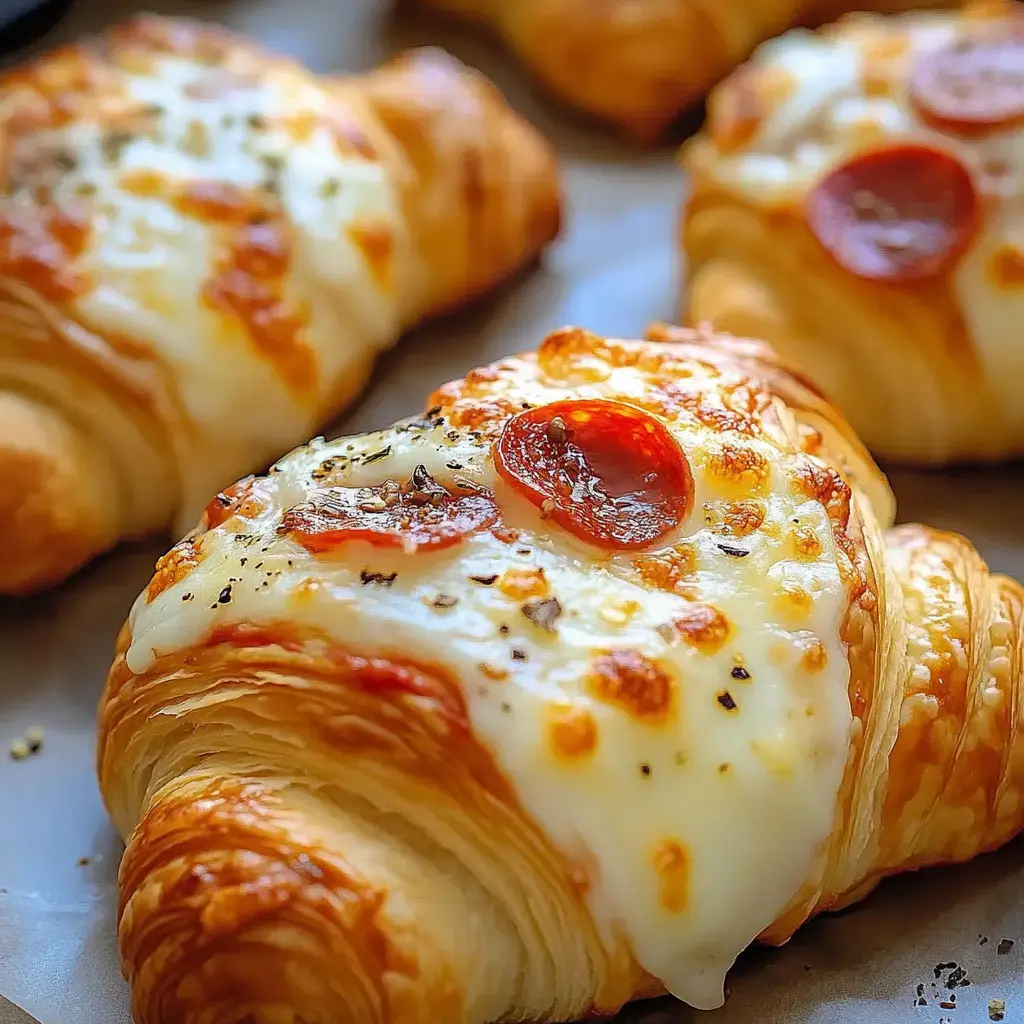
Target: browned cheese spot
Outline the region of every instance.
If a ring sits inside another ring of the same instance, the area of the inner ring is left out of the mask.
[[[801,666],[805,671],[814,673],[823,670],[827,663],[827,653],[824,645],[820,639],[814,638],[807,643],[804,647],[800,662]]]
[[[989,271],[992,281],[997,288],[1004,290],[1015,290],[1024,287],[1024,254],[1015,246],[1008,244],[1003,244],[993,253],[989,266]]]
[[[765,519],[765,510],[762,502],[757,500],[741,500],[737,501],[718,501],[704,503],[704,521],[719,534],[737,537],[747,537],[762,527]]]
[[[655,554],[639,556],[632,563],[646,585],[667,591],[679,593],[683,591],[686,581],[692,579],[696,566],[696,551],[690,544],[682,543],[665,551]]]
[[[549,587],[543,568],[512,568],[503,573],[498,583],[499,590],[512,600],[522,600],[533,597],[542,597],[548,595]]]
[[[794,530],[792,534],[794,551],[801,557],[809,560],[818,557],[822,551],[822,544],[814,530],[807,526],[800,526]]]
[[[506,669],[486,663],[480,663],[477,668],[485,677],[493,681],[498,682],[504,681],[508,678],[509,673]]]
[[[807,590],[792,582],[785,582],[780,585],[774,601],[777,612],[786,619],[798,623],[803,622],[810,613],[813,607],[814,600],[812,596]]]
[[[750,447],[745,447],[729,442],[723,442],[717,449],[709,454],[705,468],[710,478],[721,486],[732,492],[740,492],[754,494],[763,493],[770,476],[770,467],[768,461],[761,453]]]
[[[718,651],[728,639],[730,632],[730,624],[724,615],[717,609],[706,603],[695,602],[684,607],[683,613],[674,620],[674,625],[684,641],[705,654],[712,654]]]
[[[153,577],[147,588],[146,597],[150,604],[165,591],[186,577],[200,562],[199,538],[189,538],[180,542],[158,560]]]
[[[691,871],[690,856],[685,846],[678,839],[665,839],[658,843],[653,852],[652,861],[659,880],[659,903],[662,908],[670,913],[679,914],[686,910],[689,902],[690,876]]]
[[[587,690],[598,699],[621,708],[629,715],[649,724],[662,724],[670,717],[675,699],[675,683],[663,668],[638,651],[630,648],[618,648],[596,658],[587,681]]]
[[[551,747],[557,759],[564,761],[577,761],[592,754],[596,748],[598,737],[597,724],[593,716],[587,709],[574,706],[557,705],[552,708],[548,728]]]

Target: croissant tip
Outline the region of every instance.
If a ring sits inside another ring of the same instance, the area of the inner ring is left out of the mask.
[[[0,596],[25,596],[60,581],[112,543],[111,533],[90,461],[83,454],[82,441],[67,422],[46,406],[15,394],[0,392],[0,478],[5,482],[0,491]]]

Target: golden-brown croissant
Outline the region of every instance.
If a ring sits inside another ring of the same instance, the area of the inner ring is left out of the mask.
[[[0,78],[0,481],[0,593],[22,592],[54,582],[121,538],[194,522],[208,495],[303,440],[362,387],[374,356],[413,323],[471,298],[505,277],[552,239],[558,228],[560,199],[553,152],[484,80],[439,51],[415,51],[361,78],[321,78],[213,28],[187,22],[140,16],[94,41],[61,49]]]
[[[972,5],[959,14],[917,14],[895,19],[852,16],[815,35],[798,31],[766,46],[713,96],[708,130],[685,154],[693,188],[682,231],[688,278],[686,318],[765,338],[809,373],[840,407],[873,453],[887,458],[926,464],[1024,454],[1024,355],[1016,327],[1024,313],[1024,149],[1024,5],[992,2]]]
[[[889,530],[893,504],[886,482],[836,411],[761,343],[659,326],[646,341],[605,340],[575,327],[551,333],[535,353],[504,360],[439,389],[425,415],[365,436],[313,442],[211,502],[200,527],[165,557],[124,627],[100,709],[98,771],[105,802],[128,847],[120,872],[120,945],[138,1024],[226,1024],[230,1021],[377,1024],[571,1020],[667,989],[700,1008],[720,1005],[727,968],[750,941],[784,942],[809,915],[860,898],[885,874],[971,857],[1007,841],[1024,823],[1020,585],[991,573],[965,539],[914,525]]]
[[[551,92],[585,112],[614,123],[635,137],[649,140],[661,134],[681,113],[701,100],[707,90],[747,58],[756,45],[798,24],[821,24],[854,7],[885,11],[956,5],[960,0],[767,0],[503,0],[419,0],[426,4],[491,26]]]

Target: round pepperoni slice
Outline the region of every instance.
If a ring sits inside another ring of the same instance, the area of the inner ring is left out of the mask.
[[[867,280],[896,283],[924,280],[951,267],[967,247],[976,229],[979,213],[979,198],[970,173],[957,158],[944,150],[921,144],[905,144],[859,154],[827,175],[809,195],[806,210],[809,226],[825,249],[847,270]]]
[[[378,547],[399,548],[409,552],[444,549],[451,546],[467,535],[486,528],[497,522],[499,513],[490,493],[484,490],[455,493],[434,480],[423,466],[418,466],[406,484],[390,480],[373,487],[359,488],[337,487],[316,493],[311,500],[287,511],[277,532],[290,535],[309,551],[320,553],[332,551],[348,542],[363,541]]]
[[[507,422],[494,448],[495,465],[502,478],[562,528],[582,540],[604,548],[637,548],[649,545],[674,529],[688,515],[693,503],[693,481],[687,458],[665,424],[633,406],[606,400],[560,401],[520,413]]]
[[[1024,21],[1016,20],[998,23],[1003,32],[991,25],[982,37],[961,39],[949,46],[924,54],[917,64],[910,78],[910,96],[922,117],[938,127],[968,132],[974,129],[991,129],[1013,124],[1024,118]]]

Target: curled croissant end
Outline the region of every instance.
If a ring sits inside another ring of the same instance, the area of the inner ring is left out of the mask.
[[[61,48],[13,70],[4,79],[2,193],[0,200],[0,378],[4,390],[27,397],[8,406],[0,437],[5,460],[0,499],[0,590],[20,590],[54,581],[117,539],[191,523],[214,493],[301,441],[349,402],[368,377],[374,357],[416,321],[474,298],[531,259],[558,232],[560,200],[553,152],[481,77],[436,52],[415,53],[367,76],[321,77],[217,28],[192,21],[144,16],[115,27],[100,41]]]
[[[114,544],[119,532],[116,495],[109,467],[81,433],[55,409],[29,398],[0,390],[0,527],[4,556],[0,561],[0,595],[23,595],[61,580],[94,556]]]
[[[395,144],[384,158],[402,190],[404,208],[421,258],[411,286],[407,322],[442,313],[500,283],[557,237],[561,220],[561,194],[555,150],[522,118],[514,112],[489,81],[440,49],[423,48],[409,52],[359,80],[359,89]]]

